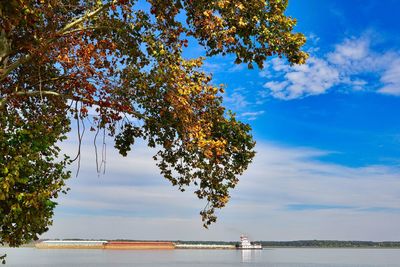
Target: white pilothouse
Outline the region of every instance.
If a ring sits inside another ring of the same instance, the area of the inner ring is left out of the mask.
[[[243,235],[241,235],[240,238],[241,242],[236,246],[238,250],[239,249],[262,249],[262,245],[260,244],[254,244],[250,242],[247,236]]]

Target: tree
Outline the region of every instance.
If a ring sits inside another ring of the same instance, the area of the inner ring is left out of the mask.
[[[195,40],[205,48],[206,56],[233,54],[236,58],[235,63],[247,64],[250,69],[255,64],[261,68],[267,57],[275,55],[286,57],[291,64],[302,64],[308,55],[300,49],[306,40],[302,34],[292,32],[297,21],[284,15],[288,2],[284,0],[153,0],[144,1],[126,0],[10,0],[0,2],[0,21],[2,26],[0,36],[0,240],[16,246],[34,239],[46,230],[51,221],[55,200],[60,192],[65,191],[65,180],[71,175],[65,168],[73,159],[59,154],[58,142],[64,140],[70,129],[71,120],[76,120],[79,127],[88,125],[91,131],[106,133],[114,138],[115,144],[121,155],[126,156],[137,138],[145,139],[149,147],[157,147],[158,152],[154,157],[162,175],[181,190],[190,185],[195,185],[197,196],[208,203],[201,214],[205,227],[216,220],[215,210],[224,207],[229,199],[229,190],[235,187],[240,176],[254,157],[254,145],[249,126],[239,121],[222,106],[223,87],[213,86],[210,75],[201,70],[203,58],[186,59],[181,55],[186,47]],[[93,116],[88,114],[89,109],[97,113]]]

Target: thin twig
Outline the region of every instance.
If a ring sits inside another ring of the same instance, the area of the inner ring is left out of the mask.
[[[81,154],[81,148],[82,140],[85,128],[82,133],[81,135],[80,130],[80,116],[77,115],[76,119],[77,123],[78,139],[78,151],[76,156],[72,161],[78,160],[78,165],[76,174],[76,178],[78,175],[80,170]],[[78,102],[75,102],[75,108],[77,111],[78,106]],[[82,123],[84,127],[84,123],[82,121]]]
[[[93,143],[94,142],[95,151],[96,165],[96,170],[98,174],[98,178],[100,175],[99,166],[98,157],[97,144],[96,144],[98,133],[99,135],[100,127],[98,122],[97,127],[97,129],[94,139]]]
[[[103,136],[102,153],[102,160],[101,162],[100,169],[103,168],[103,175],[105,174],[106,168],[106,144],[105,140],[106,130],[107,129],[103,128]]]

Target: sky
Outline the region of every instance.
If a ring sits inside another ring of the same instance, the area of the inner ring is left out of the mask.
[[[68,181],[69,193],[60,197],[53,224],[43,238],[70,238],[164,240],[217,240],[236,241],[243,232],[255,240],[302,240],[309,239],[390,241],[400,239],[400,118],[400,25],[397,12],[400,8],[400,1],[350,0],[345,1],[313,0],[295,1],[291,0],[286,14],[295,17],[298,22],[296,31],[304,33],[308,40],[304,49],[311,54],[308,62],[301,66],[290,66],[284,59],[272,58],[267,60],[265,69],[247,70],[245,65],[233,65],[233,57],[214,57],[206,61],[203,69],[213,73],[213,83],[225,83],[224,104],[237,114],[238,118],[252,126],[257,154],[253,162],[231,194],[231,199],[227,206],[218,212],[218,221],[207,230],[203,228],[199,212],[206,205],[191,192],[180,192],[161,176],[152,158],[155,152],[139,141],[126,159],[114,152],[111,139],[107,141],[107,162],[105,174],[97,175],[92,137],[88,133],[83,144],[80,172]],[[72,155],[76,153],[76,134],[72,133],[70,139],[62,144],[63,151]],[[203,50],[195,46],[186,51],[187,56],[200,56]],[[76,165],[71,169],[76,172]]]

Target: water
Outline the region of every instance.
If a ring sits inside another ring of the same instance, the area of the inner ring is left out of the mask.
[[[316,249],[308,248],[304,249],[290,248],[265,249],[261,251],[215,250],[144,250],[138,251],[128,250],[124,251],[110,250],[59,250],[55,249],[43,250],[32,248],[0,248],[0,254],[7,253],[7,266],[13,267],[32,266],[88,267],[93,266],[110,266],[161,267],[184,266],[208,267],[237,266],[244,267],[249,266],[256,267],[260,266],[267,267],[400,267],[400,249]]]

